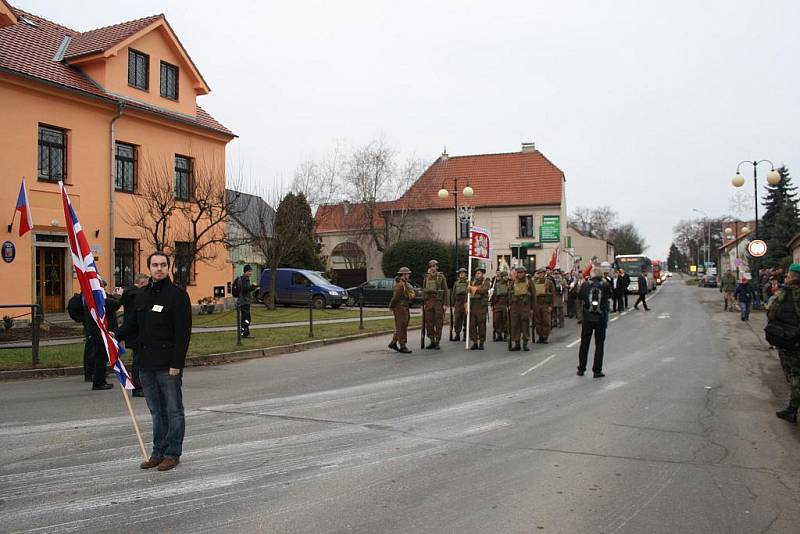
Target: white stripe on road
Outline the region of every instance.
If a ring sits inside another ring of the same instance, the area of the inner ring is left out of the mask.
[[[553,354],[549,356],[544,360],[535,365],[521,374],[520,376],[524,376],[543,365],[556,356],[557,355]]]
[[[624,316],[628,314],[628,311],[625,311],[621,313],[621,316]]]
[[[627,384],[627,382],[623,381],[615,381],[606,385],[603,389],[606,391],[614,390]]]
[[[611,321],[608,322],[613,322],[618,320],[619,318],[620,317],[615,317],[609,320]]]
[[[574,341],[566,346],[566,348],[571,348],[580,343],[580,339],[578,339]]]

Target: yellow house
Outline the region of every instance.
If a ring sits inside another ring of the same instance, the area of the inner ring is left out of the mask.
[[[202,181],[205,189],[225,189],[225,148],[235,135],[196,104],[197,97],[208,93],[210,88],[162,14],[81,33],[0,2],[0,179],[0,202],[10,221],[22,177],[26,180],[34,225],[32,232],[18,238],[17,223],[4,235],[4,262],[0,262],[0,275],[4,281],[3,304],[40,302],[45,312],[62,312],[75,286],[57,182],[63,180],[93,251],[101,274],[111,285],[130,285],[135,272],[146,271],[145,258],[158,245],[172,254],[175,280],[187,286],[192,301],[221,292],[231,274],[223,245],[213,241],[203,250],[203,261],[192,261],[198,242],[186,221],[197,211],[197,192]],[[169,216],[160,223],[147,210],[157,190],[168,191]]]

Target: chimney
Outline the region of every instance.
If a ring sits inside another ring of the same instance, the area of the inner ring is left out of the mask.
[[[521,152],[525,153],[526,152],[534,152],[536,151],[535,144],[534,142],[522,142],[521,151]]]

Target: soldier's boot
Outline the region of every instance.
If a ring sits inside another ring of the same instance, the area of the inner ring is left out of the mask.
[[[478,350],[478,344],[476,342],[472,342],[474,343],[472,344],[470,350]]]
[[[524,339],[522,349],[524,351],[528,351],[530,350],[528,346],[528,341]]]
[[[540,343],[545,344],[549,344],[548,337],[541,337],[540,339]]]
[[[400,350],[398,346],[396,341],[392,341],[387,347],[393,350],[398,351]]]
[[[460,341],[460,333],[458,332],[457,331],[453,340],[454,341]]]
[[[515,342],[512,348],[508,349],[511,351],[520,351],[521,349],[520,344],[519,342]]]
[[[484,350],[484,341],[480,341],[478,345],[478,349],[480,350]]]
[[[434,340],[433,339],[429,339],[429,341],[428,345],[424,348],[428,349],[432,349],[436,348],[436,344]]]
[[[409,354],[413,352],[404,345],[401,345],[398,350],[398,352],[406,354]]]
[[[797,413],[798,409],[797,407],[787,406],[787,408],[783,410],[776,412],[776,416],[779,418],[795,424],[797,423]]]

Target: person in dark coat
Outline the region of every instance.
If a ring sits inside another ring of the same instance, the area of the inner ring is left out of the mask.
[[[124,288],[116,287],[115,295],[118,297],[123,308],[123,321],[128,320],[135,311],[135,300],[139,289],[147,285],[149,281],[149,275],[142,273],[138,273],[134,278],[134,285]],[[132,397],[145,397],[141,385],[139,371],[139,358],[136,350],[137,346],[137,336],[129,336],[125,343],[125,350],[131,352],[132,362],[131,377],[135,387],[132,393]]]
[[[647,305],[646,300],[646,296],[649,290],[647,278],[644,271],[638,276],[638,291],[639,297],[634,305],[634,309],[638,310],[639,303],[642,303],[645,311],[649,311],[650,309]]]
[[[140,377],[145,399],[153,421],[153,445],[150,458],[139,466],[143,469],[157,468],[162,472],[178,466],[181,457],[185,431],[185,415],[182,397],[182,374],[191,336],[192,318],[190,300],[185,290],[169,279],[170,263],[169,257],[163,251],[150,254],[147,262],[150,272],[150,282],[137,293],[134,313],[130,315],[116,333],[118,339],[125,340],[132,336],[136,336],[140,365]]]
[[[622,293],[622,299],[624,302],[624,309],[627,310],[629,306],[628,297],[628,289],[630,285],[631,281],[630,277],[624,270],[620,269],[621,279],[621,284],[620,288]]]
[[[104,390],[113,388],[113,384],[106,381],[108,365],[108,358],[101,332],[91,315],[84,301],[84,324],[85,340],[84,359],[92,362],[92,390]],[[105,310],[109,332],[117,327],[116,312],[121,308],[121,303],[116,297],[107,294],[105,301]],[[106,288],[106,281],[101,284]]]
[[[595,343],[595,351],[592,369],[594,378],[601,378],[605,376],[602,370],[604,355],[604,345],[609,318],[609,301],[612,297],[612,290],[602,273],[597,265],[592,271],[592,277],[581,285],[579,295],[578,304],[583,306],[583,315],[577,372],[577,376],[583,376],[586,370],[589,348],[593,335]]]
[[[240,310],[241,328],[241,336],[245,338],[250,338],[251,311],[250,307],[253,299],[253,292],[259,287],[251,283],[251,278],[253,270],[251,265],[244,265],[243,272],[238,281],[239,289],[239,294],[237,298],[237,304]]]

